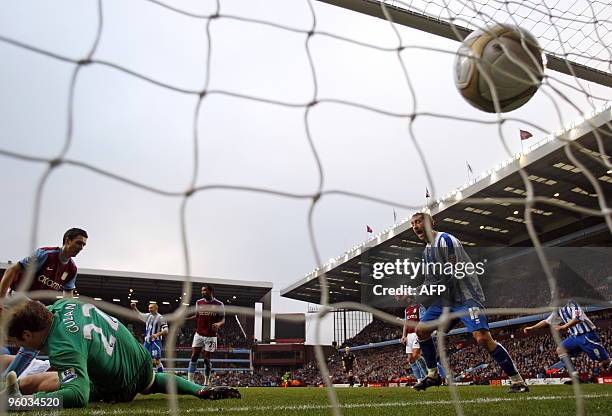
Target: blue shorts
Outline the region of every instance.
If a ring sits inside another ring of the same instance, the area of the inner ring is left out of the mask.
[[[152,359],[161,359],[161,346],[159,340],[154,340],[156,341],[149,342],[145,341],[143,344],[144,348],[148,351],[151,356]]]
[[[581,352],[585,352],[589,358],[595,361],[606,361],[609,357],[608,352],[602,344],[598,335],[594,330],[585,334],[575,336],[571,336],[562,341],[562,345],[568,352],[571,355],[576,355]]]
[[[459,304],[451,305],[449,313],[468,311],[469,313],[459,318],[464,324],[470,333],[479,330],[489,330],[489,327],[486,315],[481,313],[483,307],[477,300],[471,299]],[[420,319],[421,322],[433,321],[437,319],[442,315],[443,307],[438,301],[428,307],[424,315]],[[451,328],[456,324],[456,320],[448,327]]]

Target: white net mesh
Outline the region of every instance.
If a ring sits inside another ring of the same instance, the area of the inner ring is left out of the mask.
[[[316,208],[339,196],[366,213],[374,204],[410,211],[422,209],[425,187],[435,202],[456,178],[439,174],[444,145],[462,167],[469,154],[496,145],[498,154],[513,157],[519,144],[508,139],[520,125],[565,142],[567,156],[590,181],[599,209],[564,204],[556,199],[535,193],[527,172],[521,170],[525,193],[519,198],[471,199],[472,204],[510,203],[524,209],[524,224],[541,258],[553,294],[555,285],[531,219],[536,202],[602,218],[612,230],[612,214],[598,175],[591,172],[573,154],[580,146],[554,133],[574,118],[601,109],[610,95],[608,88],[548,71],[536,103],[515,114],[486,116],[468,108],[457,96],[437,89],[439,73],[452,74],[451,63],[458,44],[380,20],[364,32],[360,24],[374,18],[354,15],[334,31],[339,14],[352,13],[318,2],[210,2],[204,3],[144,1],[129,3],[101,0],[69,10],[61,17],[62,31],[49,22],[45,5],[29,2],[2,6],[5,31],[0,31],[1,52],[8,57],[6,88],[14,81],[12,94],[4,96],[6,132],[0,139],[4,178],[20,175],[35,196],[29,209],[12,215],[21,230],[31,230],[29,248],[36,247],[41,227],[47,227],[45,209],[60,210],[63,204],[46,201],[52,191],[59,200],[70,200],[70,191],[53,181],[70,182],[70,173],[79,172],[95,184],[111,181],[117,190],[95,195],[95,202],[130,210],[121,202],[136,194],[164,213],[176,212],[164,226],[170,230],[181,224],[172,254],[182,259],[187,300],[191,295],[192,264],[202,262],[189,247],[203,238],[196,233],[221,210],[236,203],[235,194],[245,195],[260,210],[270,210],[252,195],[274,197],[275,204],[302,202],[303,217],[290,219],[294,223],[307,219],[308,229],[298,234],[309,243],[317,266],[325,263],[320,253],[334,250],[315,231]],[[611,75],[611,6],[600,1],[557,2],[553,5],[530,2],[412,2],[386,3],[473,29],[492,21],[515,23],[537,36],[546,52]],[[281,172],[297,172],[298,179],[269,185],[256,177],[262,168],[253,163],[244,175],[214,164],[231,145],[231,153],[251,152],[251,162],[270,152],[277,152],[270,163]],[[365,166],[350,164],[351,146],[355,152],[384,160],[375,175],[394,182],[399,175],[414,178],[414,184],[398,180],[399,193],[379,193]],[[319,324],[332,307],[366,311],[394,323],[396,318],[356,302],[330,305],[328,281],[320,274],[321,309],[317,315],[317,338],[323,330]],[[599,152],[588,154],[604,171],[612,168],[603,143],[610,138],[604,127],[592,126]],[[341,412],[320,347],[316,355],[334,415]],[[176,333],[188,311],[182,307],[168,317],[171,329],[167,345],[168,359],[173,359]],[[489,309],[488,314],[529,314],[551,309],[542,304],[543,309]],[[290,129],[265,135],[273,120],[291,120]],[[41,33],[25,32],[27,19],[49,23]],[[487,143],[471,144],[464,138],[481,134],[498,138]],[[130,311],[91,299],[118,316],[129,317]],[[131,137],[149,136],[150,147],[131,147]],[[585,412],[579,385],[574,381],[578,415]],[[451,392],[457,415],[463,414],[461,401],[451,382]],[[448,369],[443,337],[437,339],[442,364]],[[465,145],[435,140],[444,135],[465,139]],[[214,212],[197,199],[204,194],[214,199]],[[253,147],[246,134],[270,140]],[[291,166],[282,162],[288,153],[299,154]],[[172,413],[179,409],[175,394],[168,401]],[[125,229],[119,229],[106,242],[125,237]],[[442,329],[451,317],[445,314],[437,323]],[[94,221],[83,213],[75,217],[83,223]],[[113,157],[118,164],[108,168],[104,158]],[[251,309],[229,308],[228,312],[252,313]],[[172,121],[160,118],[172,106]],[[341,142],[341,151],[328,145],[333,139]],[[342,176],[347,164],[356,174]],[[152,38],[157,31],[175,36]],[[390,18],[389,10],[380,3],[381,13]],[[150,181],[153,169],[163,172]],[[239,128],[244,119],[250,133]]]
[[[391,2],[399,7],[419,12],[448,22],[452,20],[456,24],[471,29],[479,28],[493,22],[517,25],[527,30],[540,40],[542,49],[547,53],[579,63],[605,72],[610,73],[611,12],[607,2],[575,1],[571,2],[487,1],[450,1],[434,2],[412,1],[410,2]]]

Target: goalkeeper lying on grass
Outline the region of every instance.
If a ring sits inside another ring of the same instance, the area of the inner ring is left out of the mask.
[[[20,379],[19,384],[24,392],[35,392],[34,397],[61,397],[65,408],[84,407],[90,402],[100,401],[111,402],[130,402],[138,394],[166,393],[170,377],[174,377],[178,394],[191,395],[203,399],[239,398],[240,394],[237,389],[226,387],[206,388],[175,376],[162,373],[153,373],[149,354],[131,334],[117,319],[106,314],[91,304],[85,304],[73,299],[62,299],[47,307],[37,301],[30,300],[9,310],[8,337],[19,346],[40,350],[46,347],[51,367],[58,372],[40,374]],[[14,384],[17,377],[13,374],[7,377],[8,394],[19,395],[19,387]]]

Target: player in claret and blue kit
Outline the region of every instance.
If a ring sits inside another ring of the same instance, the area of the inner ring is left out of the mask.
[[[26,275],[31,266],[34,270],[34,279],[29,287],[22,289],[26,291],[51,290],[62,292],[64,297],[72,297],[76,286],[77,272],[77,267],[73,260],[84,248],[87,243],[88,235],[85,230],[78,228],[70,228],[63,234],[63,247],[40,247],[33,255],[23,259],[7,269],[0,282],[0,307],[4,304],[6,298],[15,294],[22,280]],[[44,368],[39,360],[35,360],[39,350],[33,350],[21,347],[1,376],[3,380],[9,372],[14,371],[18,377],[25,372],[31,372],[33,368]]]
[[[413,374],[419,383],[427,374],[425,361],[421,355],[420,347],[415,330],[420,318],[425,312],[425,308],[419,304],[410,304],[405,309],[405,313],[402,337],[400,342],[405,345],[405,350],[408,357],[408,363],[412,370]]]
[[[192,346],[192,354],[188,370],[188,380],[194,381],[195,375],[197,368],[197,362],[203,349],[204,351],[204,362],[205,370],[204,385],[210,383],[212,368],[210,359],[211,355],[217,349],[217,336],[219,329],[225,324],[225,315],[223,303],[214,297],[214,290],[213,286],[209,284],[204,284],[201,289],[202,298],[196,301],[196,314],[187,319],[196,319],[196,332],[194,335]]]

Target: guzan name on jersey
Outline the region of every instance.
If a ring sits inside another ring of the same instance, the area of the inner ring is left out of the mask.
[[[68,332],[75,333],[79,331],[80,329],[78,325],[74,319],[74,312],[76,305],[75,303],[66,303],[63,312],[61,316],[61,321],[64,327]]]

